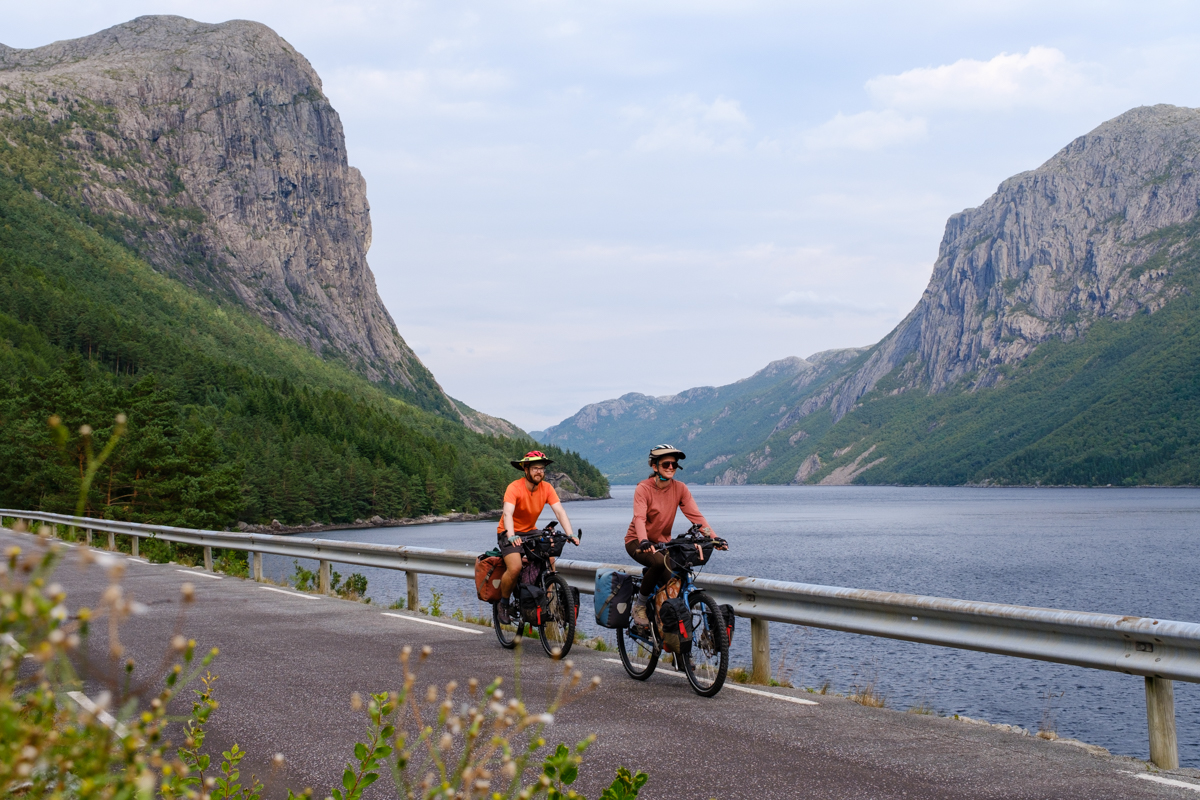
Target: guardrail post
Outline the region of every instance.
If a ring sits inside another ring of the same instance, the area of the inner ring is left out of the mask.
[[[88,547],[92,546],[92,528],[85,528],[85,542]]]
[[[115,534],[109,530],[108,535],[108,545],[107,549],[110,551],[116,551]]]
[[[263,580],[262,557],[262,553],[258,552],[253,552],[251,555],[252,559],[251,572],[253,580],[260,582]]]
[[[407,591],[407,608],[412,611],[417,611],[419,607],[418,574],[413,571],[406,571]]]
[[[213,570],[213,565],[212,550],[211,546],[204,546],[203,550],[204,562],[204,570],[212,572]]]
[[[1150,760],[1161,769],[1171,770],[1179,768],[1179,761],[1175,721],[1173,683],[1171,680],[1149,676],[1145,676],[1145,685],[1149,738]]]
[[[131,554],[134,558],[139,557],[139,547],[140,537],[135,535],[131,535]]]
[[[751,682],[759,684],[769,684],[771,675],[769,627],[767,619],[751,618],[751,633],[752,663]]]
[[[326,560],[320,560],[318,572],[318,590],[320,594],[326,595],[330,594],[330,562]]]

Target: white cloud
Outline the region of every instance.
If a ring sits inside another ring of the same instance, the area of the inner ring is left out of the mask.
[[[409,114],[416,112],[457,117],[481,117],[490,112],[496,95],[512,87],[512,82],[508,75],[498,70],[474,69],[470,70],[417,68],[411,69],[386,69],[356,66],[348,66],[332,71],[324,82],[326,92],[338,110],[351,109],[372,116],[388,116],[397,112]]]
[[[811,130],[804,137],[804,144],[811,149],[838,149],[875,150],[894,145],[910,143],[924,139],[928,130],[925,119],[918,117],[909,118],[892,109],[880,111],[866,111],[851,115],[837,114],[831,119]]]
[[[693,94],[672,97],[658,108],[628,107],[622,111],[626,117],[639,123],[650,122],[650,129],[636,139],[633,146],[634,150],[645,153],[663,151],[699,154],[741,152],[745,147],[744,135],[752,126],[737,101],[719,96],[708,104]]]
[[[890,305],[847,300],[835,296],[823,295],[810,291],[799,291],[793,290],[775,300],[776,305],[790,312],[809,317],[858,316],[897,315],[897,309]]]
[[[868,81],[865,87],[875,100],[888,108],[910,110],[954,109],[965,110],[1007,110],[1019,107],[1051,107],[1075,100],[1091,86],[1084,66],[1069,61],[1064,53],[1055,48],[1036,46],[1023,54],[1002,53],[987,61],[961,59],[951,64],[909,70],[897,75],[882,75]]]

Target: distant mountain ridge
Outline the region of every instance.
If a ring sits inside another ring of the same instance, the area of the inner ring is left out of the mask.
[[[1199,434],[1190,421],[1200,409],[1200,336],[1189,325],[1200,263],[1200,111],[1162,105],[1132,109],[1075,140],[1039,168],[1007,179],[988,201],[950,217],[929,284],[913,311],[882,341],[813,382],[771,397],[779,421],[767,432],[745,397],[745,414],[725,420],[726,431],[739,431],[723,461],[689,474],[689,479],[713,483],[809,483],[888,482],[911,483],[1200,483]],[[566,441],[602,465],[607,455],[587,438],[579,415],[545,431],[546,441]],[[679,440],[679,426],[640,426],[636,432],[646,440]],[[709,447],[701,432],[689,446],[699,451]],[[613,427],[606,436],[618,439],[623,431]]]
[[[72,162],[76,178],[69,195],[155,268],[194,287],[240,303],[280,333],[394,390],[411,402],[479,430],[519,436],[516,426],[455,404],[404,341],[378,295],[366,258],[372,236],[365,180],[348,162],[341,120],[324,95],[319,77],[304,57],[264,24],[239,20],[213,25],[174,16],[145,16],[86,37],[24,51],[0,45],[0,119],[32,133],[53,134],[61,160]]]
[[[824,380],[861,356],[864,350],[852,348],[820,352],[805,359],[793,357],[774,362],[750,377],[723,387],[697,387],[673,396],[653,397],[631,392],[620,398],[586,406],[571,418],[549,429],[530,433],[536,440],[589,453],[587,458],[615,482],[628,482],[644,478],[646,451],[660,441],[673,442],[690,450],[685,467],[689,480],[719,474],[718,467],[740,452],[740,442],[748,439],[758,443],[772,433],[788,410],[784,401],[809,388],[822,385]]]

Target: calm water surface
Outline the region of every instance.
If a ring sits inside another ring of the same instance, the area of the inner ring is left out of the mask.
[[[705,516],[732,547],[712,560],[710,571],[800,582],[1200,622],[1200,489],[1006,489],[851,487],[691,487]],[[1034,732],[1043,726],[1129,756],[1148,757],[1143,685],[1140,677],[773,623],[771,650],[776,672],[798,686],[819,687],[828,682],[835,692],[873,683],[894,709],[925,705],[939,712],[1019,725]],[[566,504],[573,524],[584,529],[583,545],[565,555],[587,561],[627,562],[622,539],[631,517],[632,486],[616,486],[611,500]],[[481,551],[494,546],[495,521],[325,533],[324,538]],[[1200,767],[1200,686],[1176,682],[1176,710],[1181,759],[1185,766]],[[487,615],[470,582],[421,576],[422,603],[429,603],[431,589],[441,591],[445,609]],[[362,571],[368,578],[373,602],[384,605],[406,594],[403,573],[342,565],[340,572]],[[742,620],[731,649],[733,664],[750,664],[748,625]],[[277,580],[293,573],[292,559],[267,556],[263,567]],[[584,596],[580,625],[594,635],[590,598]],[[674,531],[683,532],[688,524],[680,514]]]

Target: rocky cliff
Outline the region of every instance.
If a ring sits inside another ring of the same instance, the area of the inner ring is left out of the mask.
[[[815,381],[802,378],[730,409],[722,427],[740,434],[706,450],[706,463],[688,479],[722,484],[891,482],[922,483],[1178,484],[1199,482],[1200,432],[1189,422],[1200,410],[1200,331],[1192,323],[1200,279],[1200,110],[1158,106],[1133,109],[1073,141],[1042,166],[1008,179],[983,204],[950,217],[929,284],[912,312],[876,346],[832,360]],[[605,443],[637,430],[642,440],[682,440],[678,419],[650,424],[666,405],[687,399],[695,390],[661,402],[632,395],[590,407],[545,433],[564,439],[607,470]],[[624,425],[608,425],[601,437],[589,433],[624,415]]]
[[[364,177],[348,163],[342,126],[309,62],[269,28],[255,22],[235,21],[212,25],[172,16],[146,16],[87,37],[28,50],[0,46],[0,123],[7,145],[43,159],[42,172],[58,171],[70,196],[164,274],[246,305],[278,332],[342,362],[376,382],[392,384],[405,397],[477,429],[517,432],[511,425],[454,405],[403,339],[379,297],[366,258],[372,235]]]
[[[1072,142],[1042,166],[1004,181],[994,195],[977,208],[965,210],[949,219],[929,284],[914,310],[880,343],[862,367],[842,380],[827,402],[836,420],[842,417],[886,375],[901,367],[896,393],[918,389],[937,393],[961,381],[969,390],[993,386],[1004,380],[1005,366],[1021,362],[1039,344],[1050,339],[1076,340],[1098,319],[1127,320],[1141,311],[1154,312],[1182,290],[1164,265],[1172,247],[1181,246],[1170,235],[1156,235],[1192,219],[1200,206],[1200,110],[1161,105],[1133,109]]]

